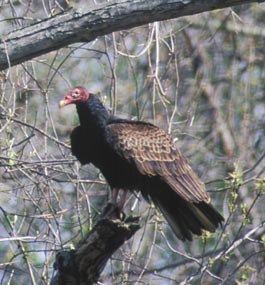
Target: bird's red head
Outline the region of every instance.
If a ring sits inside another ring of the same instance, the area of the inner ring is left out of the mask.
[[[64,99],[59,102],[59,106],[62,107],[69,104],[75,104],[78,102],[83,102],[89,99],[89,94],[87,90],[83,87],[79,86],[76,87],[75,87],[71,90],[65,94]]]

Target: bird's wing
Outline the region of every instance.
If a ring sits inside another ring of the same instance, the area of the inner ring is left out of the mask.
[[[174,190],[180,196],[186,200],[192,202],[199,202],[201,201],[210,202],[209,194],[207,193],[204,185],[190,167],[186,158],[179,152],[175,146],[171,136],[161,129],[151,124],[140,122],[116,122],[108,125],[106,129],[108,141],[109,145],[120,155],[135,165],[140,173],[151,177],[154,176],[158,176]]]

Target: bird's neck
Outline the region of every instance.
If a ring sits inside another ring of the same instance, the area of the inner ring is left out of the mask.
[[[81,126],[100,131],[100,130],[104,129],[110,116],[109,112],[106,109],[100,101],[99,98],[92,94],[91,93],[89,99],[85,102],[80,102],[80,103],[76,105],[78,114],[79,116],[80,124]]]

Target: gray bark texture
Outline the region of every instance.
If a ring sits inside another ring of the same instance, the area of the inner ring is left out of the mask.
[[[108,260],[117,249],[127,240],[131,238],[140,227],[138,218],[128,217],[125,222],[117,218],[113,219],[112,215],[108,215],[101,219],[100,219],[93,228],[76,246],[76,250],[68,251],[62,251],[57,253],[54,267],[57,272],[55,276],[51,281],[51,285],[59,285],[63,284],[72,285],[91,285],[98,281],[99,277],[105,266]]]
[[[23,62],[74,43],[81,42],[88,42],[92,41],[98,37],[117,31],[131,28],[153,22],[171,19],[203,12],[232,6],[265,1],[251,0],[122,0],[118,1],[113,1],[91,7],[87,7],[79,10],[71,9],[65,12],[43,20],[24,28],[15,31],[4,36],[0,39],[0,71],[9,67]]]

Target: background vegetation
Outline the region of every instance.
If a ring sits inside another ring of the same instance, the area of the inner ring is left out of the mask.
[[[160,215],[141,198],[129,197],[126,208],[127,214],[142,215],[143,227],[134,237],[115,253],[101,277],[103,284],[265,284],[265,222],[264,218],[265,170],[265,95],[265,41],[263,28],[265,24],[265,4],[226,9],[148,25],[111,34],[89,43],[73,45],[8,69],[0,74],[0,265],[0,284],[48,284],[54,272],[53,265],[56,251],[72,247],[92,226],[108,199],[108,187],[99,171],[92,166],[81,166],[71,154],[69,146],[69,134],[78,121],[74,106],[59,110],[58,102],[72,85],[85,85],[91,92],[98,93],[113,112],[122,117],[145,120],[154,123],[171,132],[179,148],[189,159],[194,169],[206,183],[214,204],[223,214],[226,220],[223,226],[214,234],[197,238],[191,243],[184,243],[176,239]],[[0,6],[2,19],[0,29],[2,35],[58,12],[61,8],[57,1],[1,1]],[[88,1],[79,0],[69,3],[76,8],[86,5]]]

